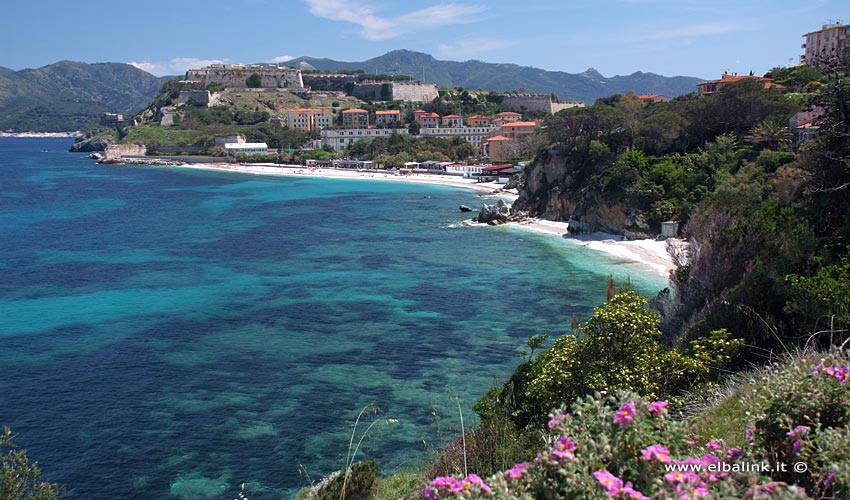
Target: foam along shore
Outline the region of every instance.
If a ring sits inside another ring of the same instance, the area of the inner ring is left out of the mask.
[[[681,248],[687,244],[678,239],[662,240],[647,239],[633,240],[623,240],[621,236],[602,232],[574,235],[568,234],[568,223],[550,221],[542,219],[532,219],[530,224],[520,226],[529,230],[546,234],[560,236],[566,240],[593,250],[603,252],[622,259],[635,262],[646,266],[660,274],[666,276],[676,267],[673,259],[668,252],[668,242]]]
[[[214,163],[201,163],[180,165],[180,168],[226,171],[263,175],[275,175],[354,179],[361,179],[432,184],[472,189],[486,193],[501,193],[502,185],[492,182],[482,183],[472,178],[466,178],[458,176],[416,173],[404,174],[387,171],[364,171],[340,169],[318,168],[310,168],[298,165],[215,163]],[[509,191],[503,194],[510,195]]]

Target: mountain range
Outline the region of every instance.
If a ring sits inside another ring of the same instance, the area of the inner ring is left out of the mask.
[[[696,84],[704,80],[699,78],[683,76],[667,77],[651,73],[636,72],[630,75],[605,77],[592,68],[581,73],[575,74],[504,63],[489,63],[476,60],[461,62],[438,60],[428,54],[406,50],[395,50],[378,57],[359,62],[346,62],[308,57],[300,57],[287,62],[289,66],[326,71],[350,71],[359,69],[368,73],[409,75],[418,80],[436,83],[439,87],[510,91],[522,89],[529,92],[542,93],[555,93],[562,101],[574,100],[592,104],[596,99],[632,90],[638,93],[656,93],[673,97],[696,91]]]
[[[97,123],[101,112],[133,114],[144,108],[159,94],[163,82],[172,77],[159,78],[128,64],[118,63],[101,63],[91,64],[69,61],[63,61],[40,68],[16,71],[0,66],[0,130],[53,132],[57,131],[84,130]],[[476,60],[461,62],[438,60],[428,54],[406,50],[395,50],[378,57],[359,62],[347,62],[307,57],[301,57],[285,63],[294,67],[327,71],[347,71],[362,70],[368,73],[410,75],[415,79],[435,83],[441,87],[504,91],[522,90],[539,93],[554,93],[562,100],[577,100],[590,104],[599,98],[633,90],[639,93],[657,93],[673,97],[695,91],[699,78],[681,76],[667,77],[651,73],[638,72],[625,76],[606,77],[591,68],[582,73],[575,74],[504,63],[488,63]]]
[[[41,68],[16,71],[0,66],[0,130],[55,132],[60,131],[84,130],[97,123],[101,113],[106,112],[132,114],[143,108],[159,94],[164,80],[128,64],[118,63],[103,63],[91,64],[69,61],[61,61]]]

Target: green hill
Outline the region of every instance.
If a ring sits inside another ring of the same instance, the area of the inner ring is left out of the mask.
[[[0,130],[31,131],[58,131],[83,130],[97,123],[100,113],[107,112],[133,114],[146,106],[160,91],[163,80],[130,65],[119,63],[106,63],[90,64],[68,61],[63,61],[40,68],[15,71],[0,67]]]
[[[673,97],[696,91],[696,84],[703,80],[698,78],[681,76],[667,77],[650,73],[638,72],[624,76],[605,77],[592,68],[578,74],[547,70],[514,64],[490,63],[474,60],[459,62],[438,60],[428,54],[404,50],[396,50],[381,56],[360,62],[349,62],[303,57],[291,61],[286,64],[307,69],[311,67],[323,71],[345,71],[362,70],[369,73],[411,75],[415,79],[432,82],[442,87],[457,87],[503,91],[524,89],[529,92],[554,93],[562,100],[579,100],[590,104],[599,98],[633,90],[638,93],[657,93]]]

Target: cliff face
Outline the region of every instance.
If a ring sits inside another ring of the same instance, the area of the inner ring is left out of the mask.
[[[593,177],[593,172],[586,169],[575,167],[573,162],[557,150],[548,150],[536,161],[527,167],[525,174],[525,182],[514,205],[514,209],[528,212],[532,216],[541,217],[549,220],[570,222],[570,232],[580,233],[600,231],[622,235],[630,239],[653,237],[657,235],[657,231],[652,231],[643,214],[606,195],[599,183]]]

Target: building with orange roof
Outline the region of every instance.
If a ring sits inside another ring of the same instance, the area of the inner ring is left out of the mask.
[[[645,103],[649,102],[660,103],[671,102],[672,98],[668,96],[657,94],[642,94],[638,96],[641,101]]]
[[[368,121],[369,114],[367,110],[356,108],[353,108],[342,111],[343,123],[343,127],[348,128],[368,128],[369,120]]]
[[[300,108],[287,111],[287,126],[292,129],[299,129],[308,131],[319,130],[333,126],[333,115],[331,109],[309,108]]]
[[[491,161],[502,161],[513,157],[515,152],[514,141],[510,138],[501,135],[497,135],[484,141],[482,145],[483,155],[490,157]]]
[[[474,127],[484,127],[490,125],[490,118],[486,116],[480,115],[472,115],[467,118],[467,122],[469,126]]]
[[[460,116],[455,114],[451,114],[442,117],[442,123],[443,127],[458,128],[463,126],[463,118]]]
[[[387,124],[400,121],[401,119],[400,110],[379,110],[375,112],[376,117],[376,124]]]
[[[738,76],[737,74],[731,74],[724,72],[722,75],[721,79],[701,83],[697,85],[699,96],[705,96],[710,95],[720,90],[723,86],[743,80],[756,80],[763,83],[765,89],[772,88],[785,88],[777,84],[771,78],[755,76],[751,74],[749,75]]]
[[[437,113],[429,112],[421,110],[414,111],[414,117],[415,121],[419,123],[421,128],[434,128],[439,127],[440,117]]]
[[[496,131],[493,133],[506,137],[510,139],[514,139],[518,137],[535,133],[539,126],[537,122],[529,122],[517,121],[515,122],[510,122],[503,125]]]

